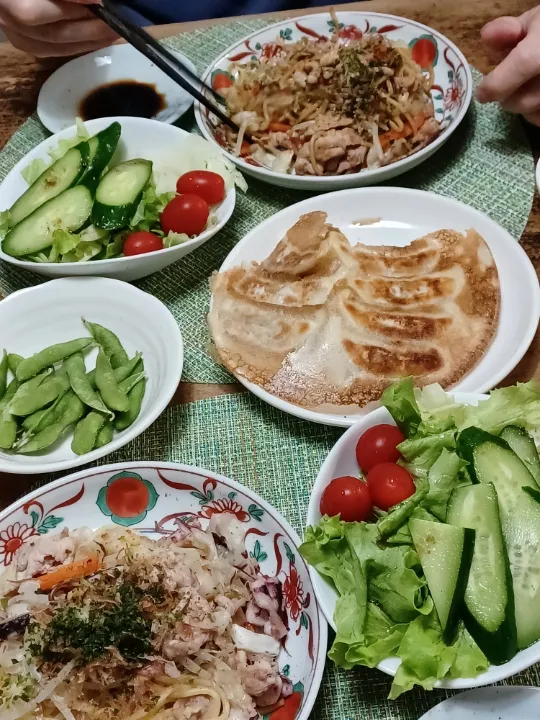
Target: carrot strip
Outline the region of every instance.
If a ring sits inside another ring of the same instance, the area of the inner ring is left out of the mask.
[[[268,127],[269,132],[288,132],[291,128],[290,124],[275,121],[270,123]]]
[[[80,578],[94,574],[100,569],[100,562],[97,554],[90,557],[67,564],[54,569],[48,573],[37,578],[41,591],[48,591],[60,583]]]
[[[419,113],[418,115],[412,118],[413,126],[407,122],[404,125],[401,131],[391,130],[379,136],[379,140],[383,149],[386,150],[392,141],[410,136],[417,132],[423,125],[426,119],[425,113]]]

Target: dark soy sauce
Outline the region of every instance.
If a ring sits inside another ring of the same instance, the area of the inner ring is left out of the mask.
[[[79,114],[83,120],[90,120],[103,117],[126,116],[152,118],[166,107],[165,97],[157,91],[154,85],[138,82],[134,80],[121,80],[104,85],[90,92],[80,103]]]

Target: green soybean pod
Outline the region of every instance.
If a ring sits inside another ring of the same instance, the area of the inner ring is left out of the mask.
[[[50,367],[46,369],[38,375],[23,383],[18,382],[18,386],[15,395],[12,397],[11,402],[31,397],[36,393],[43,382],[50,376],[53,371]]]
[[[22,423],[22,427],[25,432],[32,434],[36,434],[50,424],[57,421],[61,416],[63,412],[63,405],[61,404],[66,394],[72,391],[68,390],[59,395],[51,406],[38,410],[31,414],[25,417]]]
[[[83,323],[94,339],[103,349],[110,362],[113,369],[120,367],[128,363],[128,356],[116,334],[101,325],[87,321],[83,318]]]
[[[141,353],[137,352],[135,356],[124,365],[119,367],[114,370],[115,379],[119,383],[121,382],[133,374],[142,357]],[[95,386],[95,369],[87,373],[87,377],[94,388]]]
[[[101,395],[102,399],[109,409],[121,412],[125,412],[129,409],[130,405],[127,395],[120,389],[117,382],[111,365],[102,347],[100,348],[96,362],[95,375],[96,385]]]
[[[94,445],[94,449],[100,448],[108,444],[112,441],[114,433],[113,422],[109,420],[103,424],[96,437],[96,440]]]
[[[24,358],[20,355],[15,353],[9,353],[8,356],[8,365],[11,372],[15,375],[17,368],[20,363]]]
[[[113,414],[105,405],[98,393],[94,389],[90,380],[87,375],[83,357],[79,354],[75,354],[68,358],[65,363],[70,383],[72,389],[84,404],[98,411],[112,416]]]
[[[72,451],[78,455],[83,455],[91,451],[94,447],[99,432],[108,417],[102,413],[91,411],[83,418],[76,425],[71,446]]]
[[[121,382],[119,384],[120,389],[127,394],[129,393],[134,386],[138,384],[141,380],[145,378],[145,374],[144,371],[132,375],[127,378]]]
[[[9,405],[12,398],[15,394],[18,388],[19,384],[17,380],[13,379],[7,388],[3,398],[0,402],[0,448],[6,450],[10,449],[15,442],[18,428],[16,419],[9,411]]]
[[[29,388],[35,378],[22,385],[17,392],[10,405],[10,411],[17,416],[27,416],[42,408],[51,404],[70,387],[69,377],[65,370],[62,370],[44,379],[36,389]]]
[[[129,402],[129,407],[128,411],[119,413],[115,416],[114,424],[116,431],[121,431],[131,426],[139,416],[146,388],[146,378],[143,378],[140,382],[133,387],[128,396]]]
[[[26,454],[43,450],[55,443],[62,435],[68,427],[77,422],[84,414],[85,408],[83,404],[75,394],[66,393],[63,400],[67,398],[61,417],[53,423],[49,425],[35,435],[17,451],[22,454]]]
[[[2,357],[0,361],[0,401],[4,396],[6,391],[7,385],[8,363],[8,355],[6,350],[4,349],[2,353]]]
[[[22,382],[33,377],[46,367],[51,366],[66,359],[68,357],[89,347],[94,344],[93,339],[84,337],[63,343],[57,344],[46,348],[28,358],[22,360],[18,366],[16,372],[17,379]]]

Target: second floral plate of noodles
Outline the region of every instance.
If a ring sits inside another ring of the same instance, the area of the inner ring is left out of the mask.
[[[234,162],[244,171],[276,185],[317,190],[372,184],[401,173],[423,161],[445,142],[463,118],[472,97],[472,79],[470,69],[462,53],[446,38],[430,28],[404,18],[373,13],[332,11],[277,23],[253,34],[231,47],[206,70],[203,77],[224,100],[227,111],[239,128],[235,133],[201,106],[196,106],[197,121],[204,135],[220,145]]]
[[[482,213],[456,201],[427,192],[395,188],[374,188],[342,191],[312,198],[283,210],[251,231],[234,249],[211,281],[212,297],[209,328],[221,361],[249,390],[276,407],[303,418],[332,425],[349,426],[376,401],[387,386],[398,378],[412,376],[418,386],[434,383],[464,391],[486,391],[504,379],[522,357],[535,334],[539,316],[539,289],[535,271],[521,247],[508,233]]]

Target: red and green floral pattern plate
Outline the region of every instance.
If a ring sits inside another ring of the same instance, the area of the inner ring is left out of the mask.
[[[363,12],[347,11],[338,13],[340,39],[345,43],[376,31],[391,40],[407,44],[411,48],[412,56],[425,73],[434,72],[434,82],[432,93],[436,118],[440,121],[442,130],[438,137],[429,145],[411,156],[385,167],[348,175],[325,177],[299,176],[275,172],[262,167],[251,157],[237,158],[224,148],[227,154],[243,171],[271,184],[300,189],[327,190],[373,184],[405,172],[429,157],[446,141],[464,117],[472,98],[473,83],[470,68],[463,54],[452,42],[436,31],[412,20],[391,15]],[[327,12],[283,21],[257,31],[230,47],[204,71],[202,78],[218,92],[234,83],[233,63],[244,63],[274,56],[281,50],[276,41],[295,42],[303,38],[317,40],[330,37],[334,31],[334,22]],[[224,147],[224,140],[216,118],[196,102],[195,112],[198,125],[204,136]]]
[[[281,672],[292,680],[294,691],[283,706],[271,716],[270,720],[308,720],[321,682],[327,647],[327,624],[317,605],[308,569],[297,548],[300,541],[296,533],[275,509],[248,489],[222,476],[197,468],[169,463],[136,462],[89,469],[56,481],[20,499],[0,514],[0,570],[12,563],[17,550],[35,536],[86,526],[94,528],[109,524],[121,525],[156,538],[173,532],[177,518],[191,519],[198,518],[203,525],[215,514],[230,513],[245,525],[246,551],[259,563],[263,574],[279,577],[283,585],[283,592],[289,624],[289,633],[279,658]]]

